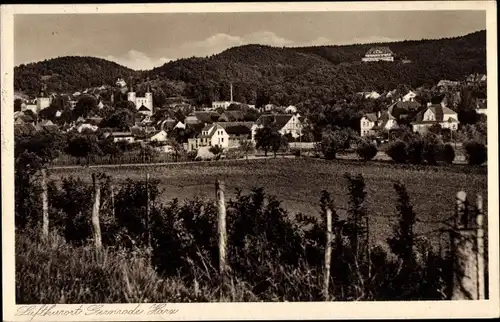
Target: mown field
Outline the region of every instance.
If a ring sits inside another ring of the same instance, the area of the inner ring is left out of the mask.
[[[299,158],[295,159],[276,158],[263,160],[204,162],[185,164],[171,164],[159,166],[135,167],[54,169],[50,171],[51,178],[56,179],[67,176],[77,176],[90,183],[92,172],[104,172],[113,177],[117,185],[127,179],[144,179],[148,170],[152,179],[160,179],[161,196],[159,201],[165,203],[174,198],[182,200],[196,197],[213,198],[215,194],[214,184],[217,177],[226,182],[226,198],[233,196],[237,188],[246,192],[255,187],[264,187],[267,194],[276,196],[291,215],[299,212],[317,217],[320,213],[319,204],[320,192],[325,189],[332,193],[341,218],[348,205],[347,186],[344,173],[361,173],[366,180],[367,204],[373,241],[384,241],[391,231],[396,218],[396,197],[392,184],[397,180],[403,182],[406,186],[419,219],[423,221],[416,226],[419,233],[431,236],[430,232],[442,227],[439,223],[453,215],[456,193],[462,189],[472,196],[481,193],[487,206],[487,175],[486,168],[476,168],[458,165],[450,166],[413,166],[376,162],[366,163],[346,160],[332,161]]]

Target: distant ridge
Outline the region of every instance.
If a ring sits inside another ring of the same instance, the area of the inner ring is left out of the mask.
[[[390,90],[403,83],[411,87],[435,84],[441,79],[461,80],[472,72],[486,73],[486,30],[459,37],[428,40],[416,40],[371,44],[294,47],[275,47],[260,45],[247,45],[231,48],[213,56],[187,58],[169,62],[152,70],[139,72],[106,60],[92,57],[62,57],[15,67],[15,89],[26,92],[40,89],[41,77],[45,75],[48,91],[72,91],[91,86],[112,85],[118,77],[127,79],[130,75],[142,80],[148,75],[162,89],[166,96],[180,95],[192,98],[199,104],[209,104],[212,100],[229,99],[228,83],[234,83],[235,100],[253,103],[257,96],[273,100],[284,105],[295,104],[300,101],[364,90]],[[387,46],[400,58],[411,60],[412,64],[388,63],[361,64],[360,60],[373,45]]]

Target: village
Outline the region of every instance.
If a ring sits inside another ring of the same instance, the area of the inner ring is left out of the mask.
[[[266,127],[273,128],[295,146],[312,148],[314,141],[311,134],[314,125],[295,105],[281,106],[269,103],[257,108],[253,105],[238,102],[233,99],[233,84],[228,84],[230,91],[230,99],[225,101],[213,101],[211,106],[194,106],[188,100],[181,98],[172,98],[169,103],[160,107],[155,106],[154,95],[149,85],[149,77],[146,82],[148,88],[141,95],[135,91],[132,78],[128,83],[120,77],[113,86],[106,85],[68,94],[48,92],[44,84],[36,97],[16,96],[14,120],[16,134],[32,133],[38,130],[54,130],[68,133],[95,134],[102,138],[122,145],[128,143],[150,147],[159,153],[179,153],[179,149],[200,159],[210,159],[214,157],[213,147],[217,146],[226,151],[236,150],[247,140],[255,147],[257,130]],[[403,92],[396,89],[380,93],[376,91],[368,91],[355,93],[362,99],[374,101],[383,100],[388,103],[377,112],[364,114],[359,121],[358,136],[372,139],[377,144],[389,141],[389,133],[398,131],[404,126],[414,132],[424,134],[433,129],[450,137],[459,129],[459,118],[457,114],[457,107],[461,101],[460,88],[486,85],[487,77],[483,74],[472,74],[461,81],[441,80],[430,90],[422,87]],[[115,95],[126,97],[125,106],[122,101],[120,107],[130,107],[132,119],[128,124],[122,121],[118,122],[119,128],[109,126],[110,122],[102,122],[108,114],[121,111]],[[387,47],[374,47],[367,52],[362,62],[371,63],[379,61],[394,62],[393,52]],[[474,97],[476,114],[487,114],[487,97]],[[82,100],[91,105],[89,112],[77,117],[72,112]],[[56,99],[65,103],[70,108],[53,107]],[[420,103],[421,96],[433,94],[424,105]],[[51,113],[45,113],[47,109],[52,109]]]
[[[126,13],[113,14],[111,5],[70,13],[72,6],[41,14],[38,5],[1,23],[14,31],[14,45],[9,29],[2,41],[2,51],[15,49],[13,74],[3,76],[14,85],[3,91],[4,113],[3,149],[12,162],[1,162],[7,186],[5,223],[12,227],[10,280],[16,305],[43,306],[38,317],[60,315],[64,312],[51,304],[103,306],[97,315],[130,315],[130,309],[106,309],[106,304],[135,304],[135,311],[151,311],[156,316],[171,315],[167,310],[154,310],[156,304],[166,303],[173,312],[177,303],[246,302],[362,302],[492,300],[494,273],[490,232],[496,216],[491,190],[496,155],[489,145],[496,139],[497,102],[491,87],[497,76],[490,63],[497,55],[493,41],[494,7],[478,2],[475,9],[435,3],[432,10],[381,7],[329,8],[325,2],[308,11],[294,11],[287,5],[276,11],[244,11],[211,9],[207,12],[146,10],[147,4]],[[36,314],[17,310],[27,318]],[[333,315],[327,308],[323,318]]]

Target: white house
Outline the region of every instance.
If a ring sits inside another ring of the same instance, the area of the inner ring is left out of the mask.
[[[113,142],[124,142],[133,143],[135,140],[135,138],[131,132],[114,132],[110,134],[113,139]]]
[[[256,122],[257,128],[262,127],[269,126],[273,126],[277,127],[279,132],[283,135],[290,134],[292,137],[297,138],[301,136],[303,125],[299,118],[297,115],[285,114],[264,114],[259,117]]]
[[[163,142],[165,142],[167,139],[167,133],[163,130],[161,130],[150,137],[150,141]]]
[[[360,121],[360,134],[363,138],[363,136],[373,135],[376,133],[373,129],[375,126],[378,119],[377,114],[375,113],[368,113],[362,117]]]
[[[378,99],[381,95],[375,91],[371,91],[373,92],[363,92],[357,93],[362,96],[366,99]]]
[[[394,53],[387,47],[374,47],[368,50],[368,51],[362,59],[363,62],[373,62],[384,61],[393,62],[394,60]]]
[[[423,133],[427,132],[428,128],[438,123],[442,128],[449,129],[453,131],[457,130],[459,122],[458,120],[458,116],[456,112],[440,104],[435,104],[433,105],[429,105],[425,110],[418,113],[415,121],[411,123],[413,128],[413,131]]]
[[[85,130],[89,130],[93,132],[97,131],[99,127],[98,126],[87,123],[82,123],[84,124],[81,124],[76,128],[79,133],[81,133]]]
[[[397,126],[397,121],[395,117],[386,111],[384,112],[372,113],[368,113],[361,118],[360,123],[360,134],[362,137],[371,135],[375,135],[379,132],[388,131],[392,129]]]
[[[229,101],[216,101],[212,102],[212,109],[223,108],[223,109],[227,109],[233,102]]]
[[[414,101],[414,100],[417,95],[415,92],[411,91],[410,91],[405,95],[403,96],[402,101]]]
[[[183,123],[179,121],[178,121],[174,127],[172,128],[175,129],[177,128],[184,129],[186,128],[186,125]]]
[[[207,125],[203,128],[200,136],[192,139],[188,139],[188,151],[197,150],[199,147],[220,146],[226,149],[229,145],[229,135],[222,126],[216,123]]]
[[[293,114],[297,113],[297,108],[295,106],[291,105],[290,105],[285,109],[285,113]]]

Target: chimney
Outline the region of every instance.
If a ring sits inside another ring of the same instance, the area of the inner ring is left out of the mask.
[[[233,100],[233,86],[231,82],[230,87],[230,101],[232,104]]]
[[[378,111],[377,114],[377,118],[380,119],[381,115],[381,111]]]

